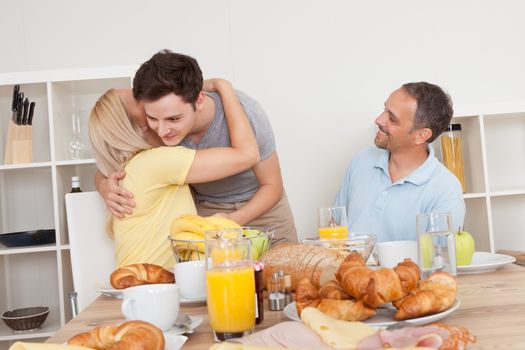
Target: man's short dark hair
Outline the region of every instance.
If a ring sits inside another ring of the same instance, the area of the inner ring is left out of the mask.
[[[453,108],[450,96],[442,90],[439,86],[425,82],[413,82],[402,85],[402,88],[412,97],[417,100],[417,107],[414,122],[413,129],[428,128],[432,130],[432,136],[426,141],[429,143],[433,142],[448,126],[453,115]]]
[[[202,90],[203,82],[202,72],[196,60],[189,56],[181,54],[175,53],[169,50],[161,50],[141,65],[137,71],[133,80],[133,94],[136,100],[155,101],[171,93],[181,97],[184,102],[194,104]]]

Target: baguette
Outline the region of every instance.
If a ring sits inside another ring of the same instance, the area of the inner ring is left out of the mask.
[[[318,288],[325,283],[331,280],[335,279],[335,272],[344,259],[345,255],[337,251],[322,247],[297,243],[284,243],[273,248],[260,260],[264,263],[263,283],[266,286],[273,273],[282,270],[287,274],[291,275],[292,290],[295,290],[298,284],[303,278],[307,278]]]

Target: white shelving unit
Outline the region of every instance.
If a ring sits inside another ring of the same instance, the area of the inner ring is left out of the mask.
[[[462,125],[463,152],[465,165],[465,179],[467,191],[464,195],[467,209],[464,228],[475,236],[476,250],[493,252],[499,249],[525,250],[525,238],[520,229],[525,226],[525,112],[514,113],[486,114],[453,117],[452,123],[458,123]],[[434,145],[436,150],[440,149],[440,144],[438,139]]]
[[[7,349],[14,341],[22,339],[34,341],[43,340],[53,334],[71,318],[71,309],[67,293],[73,291],[64,198],[71,188],[71,176],[80,176],[82,190],[94,190],[95,161],[91,158],[71,160],[69,145],[73,135],[72,112],[80,115],[82,136],[81,141],[89,146],[86,128],[90,109],[98,97],[109,88],[130,87],[136,66],[0,74],[0,234],[21,231],[54,228],[56,232],[56,244],[11,248],[0,245],[0,312],[10,309],[31,306],[49,306],[51,311],[42,328],[25,332],[14,332],[0,321],[0,350]],[[33,124],[33,163],[4,165],[4,153],[7,131],[11,115],[12,92],[14,84],[19,84],[26,97],[36,102]]]

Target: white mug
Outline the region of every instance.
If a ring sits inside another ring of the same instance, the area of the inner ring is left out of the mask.
[[[123,290],[123,302],[121,306],[121,310],[127,320],[142,320],[153,324],[164,331],[166,331],[173,327],[173,325],[179,314],[179,289],[177,285],[173,284],[150,284],[127,288]]]
[[[387,268],[391,268],[395,267],[398,263],[402,262],[406,258],[410,258],[414,263],[418,264],[418,245],[417,241],[389,241],[387,242],[380,242],[376,244],[378,256],[379,264],[383,267]]]
[[[205,299],[207,295],[206,282],[206,264],[204,260],[192,261],[177,263],[174,267],[174,272],[176,283],[180,290],[181,297],[189,299]]]

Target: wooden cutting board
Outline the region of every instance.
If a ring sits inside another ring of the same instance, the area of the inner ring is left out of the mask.
[[[502,250],[501,250],[498,250],[497,253],[502,254],[504,254],[512,256],[516,258],[516,262],[514,263],[521,265],[525,265],[525,252],[523,251]]]

